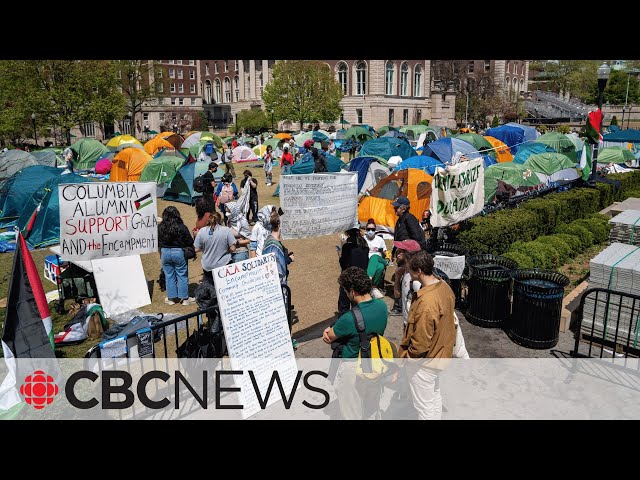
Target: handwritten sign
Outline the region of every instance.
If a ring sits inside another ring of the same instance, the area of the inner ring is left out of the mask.
[[[228,265],[212,270],[218,302],[232,369],[245,372],[237,386],[241,389],[240,394],[244,408],[242,412],[245,419],[261,410],[251,379],[247,372],[253,372],[255,382],[263,396],[267,390],[273,374],[276,370],[286,392],[291,392],[297,375],[297,366],[291,340],[282,290],[279,279],[275,254],[268,254]],[[267,406],[277,400],[278,396],[270,395]]]
[[[281,206],[286,213],[282,217],[282,234],[285,239],[305,238],[339,233],[358,225],[357,216],[357,172],[345,172],[343,173],[295,175],[282,176],[280,180],[280,190]]]
[[[484,159],[473,159],[475,160],[464,161],[446,168],[437,168],[432,183],[432,192],[430,205],[431,217],[431,225],[435,227],[442,227],[455,224],[480,212],[484,206]]]
[[[156,184],[152,182],[137,183],[95,182],[96,183],[65,184],[59,186],[61,256],[67,260],[87,260],[108,257],[117,257],[149,253],[158,251]]]
[[[449,279],[461,279],[465,266],[465,256],[452,256],[454,257],[436,255],[434,258],[434,266],[439,269],[446,273]]]

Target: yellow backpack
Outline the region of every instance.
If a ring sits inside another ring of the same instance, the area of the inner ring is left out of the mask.
[[[356,370],[356,374],[361,377],[370,380],[377,380],[394,373],[397,367],[392,360],[397,357],[397,350],[395,344],[389,341],[381,335],[374,333],[367,334],[363,316],[359,307],[356,305],[351,309],[356,328],[360,338],[360,348]]]

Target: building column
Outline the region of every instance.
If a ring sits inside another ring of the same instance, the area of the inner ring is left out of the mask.
[[[268,60],[262,60],[262,67],[263,83],[263,87],[266,86],[269,81],[269,77]]]
[[[524,91],[527,92],[528,90],[528,77],[529,65],[529,61],[525,61],[524,64],[525,65],[524,70],[524,81],[525,79],[524,86]]]
[[[250,93],[249,98],[252,100],[256,98],[256,87],[255,89],[256,81],[256,75],[255,60],[250,60],[250,67],[249,71],[250,79]]]
[[[241,101],[245,99],[245,82],[244,67],[244,63],[243,59],[238,61],[239,65],[239,69],[238,73],[239,79],[239,87],[240,91],[239,96],[239,101]]]
[[[498,92],[505,93],[509,88],[505,89],[505,80],[506,60],[494,60],[494,83]]]

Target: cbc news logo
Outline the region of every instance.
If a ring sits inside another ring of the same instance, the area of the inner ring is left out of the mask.
[[[20,388],[20,393],[27,404],[32,405],[35,409],[40,410],[52,403],[59,390],[58,386],[52,377],[41,370],[37,370],[30,375],[26,376],[23,383]]]

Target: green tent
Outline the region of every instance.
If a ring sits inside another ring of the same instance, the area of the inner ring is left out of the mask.
[[[351,127],[344,132],[344,139],[351,139],[354,135],[359,143],[363,143],[374,138],[374,134],[370,130],[365,127],[361,126],[355,126]]]
[[[139,182],[154,182],[160,185],[170,183],[185,162],[185,158],[167,155],[163,155],[155,158],[151,161],[147,163],[143,170]]]
[[[38,188],[42,184],[62,173],[62,169],[40,165],[28,167],[16,173],[6,180],[5,180],[0,188],[0,228],[4,228],[16,225],[21,212],[27,202],[31,196]]]
[[[181,167],[175,175],[163,196],[164,200],[171,200],[183,203],[193,204],[196,198],[203,194],[193,191],[193,182],[194,178],[205,173],[208,169],[208,162],[201,162],[196,162],[188,163]],[[224,173],[222,168],[218,168],[217,172],[214,175],[214,179],[218,180],[222,177]]]
[[[420,124],[415,125],[407,125],[400,128],[399,131],[404,133],[412,140],[418,140],[419,136],[423,133],[427,131],[437,131],[436,128]]]
[[[575,162],[578,162],[578,158],[576,148],[572,140],[565,135],[557,132],[549,132],[539,137],[534,141],[537,143],[542,143],[552,148],[557,152],[565,155]]]
[[[585,143],[577,134],[573,133],[569,133],[564,135],[568,138],[569,138],[574,145],[576,151],[578,156],[579,156]]]
[[[454,137],[465,141],[473,145],[479,151],[484,148],[488,150],[487,154],[488,154],[497,159],[497,154],[490,142],[487,139],[480,135],[475,133],[464,133],[462,134],[454,135]]]
[[[538,173],[542,173],[549,176],[562,170],[571,168],[575,169],[577,163],[570,159],[565,155],[557,153],[538,153],[530,156],[525,162],[523,166],[530,169],[534,172]]]
[[[384,158],[387,160],[393,156],[400,156],[403,160],[417,155],[416,151],[411,146],[405,139],[390,137],[381,137],[376,139],[365,142],[358,154],[358,156],[376,156]]]
[[[50,148],[31,152],[33,157],[34,156],[41,165],[49,166],[53,167],[60,166],[64,166],[66,162],[62,154],[62,149],[57,149]]]
[[[484,177],[485,202],[490,202],[495,198],[498,188],[498,182],[501,181],[519,191],[525,191],[542,183],[534,172],[530,169],[523,166],[523,165],[510,162],[496,163],[484,169]]]
[[[95,167],[97,161],[108,153],[109,149],[100,142],[94,139],[85,138],[81,138],[69,147],[76,152],[78,156],[77,160],[74,160],[74,170],[87,170]]]
[[[383,126],[378,129],[377,128],[377,133],[378,137],[382,137],[383,136],[388,132],[393,130],[397,130],[397,128],[392,126]]]
[[[607,164],[611,163],[618,164],[622,164],[628,161],[632,161],[636,159],[631,151],[618,146],[613,146],[611,147],[607,147],[599,150],[597,160],[597,164]]]
[[[280,143],[281,146],[282,145],[284,141],[284,139],[274,138],[270,138],[263,143],[263,145],[267,146],[271,146],[274,151]]]

